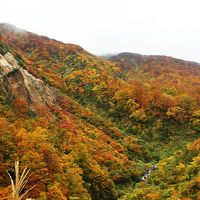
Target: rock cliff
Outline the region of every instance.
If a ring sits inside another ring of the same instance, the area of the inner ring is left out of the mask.
[[[6,97],[10,99],[21,99],[25,100],[30,107],[31,109],[35,110],[36,105],[37,106],[43,106],[54,105],[57,99],[57,96],[56,91],[51,88],[47,85],[41,80],[37,78],[32,75],[26,70],[19,66],[18,62],[10,52],[7,52],[4,56],[0,54],[0,86],[1,90],[5,93]]]

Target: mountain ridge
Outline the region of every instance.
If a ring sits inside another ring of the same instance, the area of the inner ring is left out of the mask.
[[[112,59],[113,56],[116,60],[116,57],[127,56],[127,54],[130,58],[130,56],[141,57],[145,58],[148,57],[153,57],[158,59],[163,57],[164,58],[170,58],[186,62],[193,64],[195,64],[200,65],[200,63],[190,60],[184,60],[184,58],[177,58],[172,56],[164,55],[146,55],[138,53],[130,52],[128,52],[124,51],[126,52],[122,52],[115,54],[117,53],[113,53],[107,54],[106,59]],[[24,33],[29,33],[34,34],[24,29],[19,28],[9,23],[0,23],[1,35],[5,34],[5,32],[9,32]],[[40,35],[38,36],[46,38],[50,40],[54,40],[56,42],[62,43],[66,45],[74,45],[76,44],[69,43],[65,43],[61,41],[54,39],[44,35]],[[84,49],[78,45],[75,45],[78,47]],[[99,56],[104,58],[106,56],[102,55],[104,56]]]
[[[126,67],[130,68],[131,63],[134,66],[138,65],[145,64],[145,62],[149,62],[151,60],[156,60],[158,61],[162,59],[170,59],[177,62],[181,63],[185,63],[189,65],[193,65],[199,67],[200,67],[200,63],[192,61],[188,61],[181,59],[170,56],[160,55],[144,55],[136,53],[126,52],[122,52],[118,54],[108,57],[108,59],[115,62],[121,66],[122,68],[126,68]],[[129,64],[128,62],[129,60]]]
[[[63,200],[67,198],[78,198],[82,200],[125,200],[189,198],[197,200],[200,195],[198,191],[199,185],[199,166],[200,74],[200,69],[194,64],[168,57],[159,58],[145,57],[135,54],[129,54],[130,58],[123,54],[125,60],[118,59],[106,60],[93,55],[77,45],[67,44],[28,32],[23,33],[6,30],[0,26],[0,81],[0,175],[0,198],[8,199],[10,193],[9,178],[4,171],[9,170],[13,171],[14,160],[19,160],[22,166],[27,166],[34,171],[25,189],[30,188],[36,184],[35,188],[29,193],[29,197],[41,200]],[[146,182],[140,182],[141,178],[151,166],[157,162],[157,167]]]

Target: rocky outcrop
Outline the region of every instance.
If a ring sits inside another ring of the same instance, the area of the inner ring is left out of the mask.
[[[30,108],[34,110],[36,105],[37,106],[43,106],[54,105],[57,100],[57,95],[55,91],[41,80],[37,78],[32,75],[26,70],[19,66],[18,62],[17,61],[12,54],[8,52],[4,56],[0,54],[0,87],[2,91],[6,94],[7,98],[16,99],[21,99],[25,100],[30,107]]]
[[[12,54],[8,52],[8,54],[7,52],[4,56],[0,54],[0,81],[3,81],[3,77],[7,76],[10,73],[15,70],[20,68],[17,62],[14,58]]]

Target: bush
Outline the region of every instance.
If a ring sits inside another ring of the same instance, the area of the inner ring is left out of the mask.
[[[23,60],[19,54],[17,54],[16,53],[15,58],[18,62],[18,63],[21,67],[25,68],[25,64]]]
[[[5,55],[9,50],[7,46],[1,41],[0,42],[0,53],[3,55]]]

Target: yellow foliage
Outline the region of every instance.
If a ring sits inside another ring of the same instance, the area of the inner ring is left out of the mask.
[[[176,167],[177,171],[180,172],[184,170],[186,166],[185,165],[184,163],[179,163]]]
[[[181,107],[177,106],[175,107],[170,107],[167,112],[166,115],[171,118],[173,118],[179,121],[183,120],[185,112]]]

